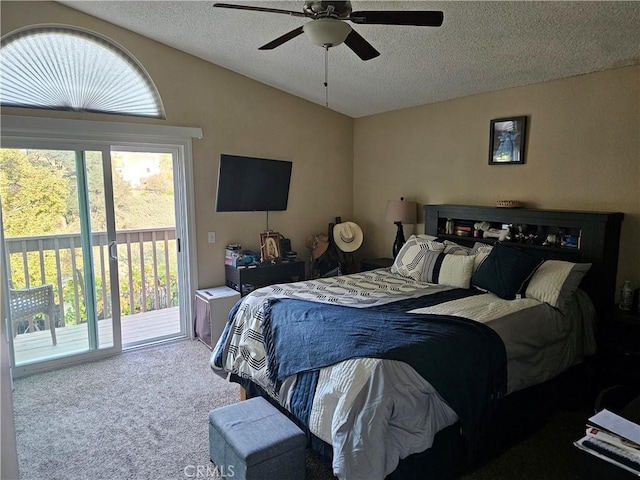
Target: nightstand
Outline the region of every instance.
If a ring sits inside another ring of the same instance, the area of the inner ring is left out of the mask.
[[[600,369],[600,379],[604,387],[617,384],[628,385],[640,385],[640,315],[615,309],[605,313],[599,325],[598,338],[598,354]]]
[[[243,296],[260,287],[281,283],[287,283],[305,280],[305,262],[302,260],[283,260],[283,261],[271,263],[267,262],[255,266],[241,267],[234,267],[229,265],[225,265],[225,271],[226,285],[231,288],[239,292]]]
[[[376,258],[372,259],[364,259],[360,261],[360,271],[367,271],[382,268],[386,268],[392,265],[394,260],[391,258]]]
[[[240,298],[240,294],[236,290],[223,286],[206,289],[197,290],[194,299],[194,331],[197,338],[198,338],[211,349],[215,347],[223,331],[228,319],[229,313],[235,304]]]

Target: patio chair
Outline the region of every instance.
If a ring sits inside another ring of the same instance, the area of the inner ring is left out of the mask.
[[[17,323],[24,320],[28,320],[30,332],[36,330],[35,326],[34,317],[37,314],[45,314],[45,327],[51,331],[53,345],[57,344],[55,328],[55,315],[54,317],[55,305],[53,291],[53,286],[49,284],[42,285],[25,289],[10,289],[9,292],[14,338],[17,333]]]

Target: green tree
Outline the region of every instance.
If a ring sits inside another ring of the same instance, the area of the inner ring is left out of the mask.
[[[40,168],[29,160],[28,156],[18,150],[12,149],[1,149],[0,154],[0,190],[3,200],[3,207],[5,236],[9,237],[62,232],[64,224],[64,216],[67,206],[66,201],[69,194],[69,183],[60,170]]]

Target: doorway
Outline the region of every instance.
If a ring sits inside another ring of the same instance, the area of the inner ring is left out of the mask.
[[[121,333],[122,343],[124,348],[184,335],[184,327],[180,321],[180,285],[178,273],[178,249],[176,233],[176,214],[174,188],[174,155],[170,151],[143,149],[120,148],[116,147],[111,151],[114,183],[114,207],[120,283]]]
[[[11,354],[15,375],[49,369],[61,365],[114,354],[126,348],[185,336],[190,331],[192,275],[186,253],[190,246],[186,159],[184,145],[167,145],[144,142],[78,142],[73,140],[14,137],[5,134],[6,121],[3,117],[0,194],[4,218],[5,269],[3,273],[3,287],[7,295],[12,329]],[[103,124],[103,122],[72,122],[80,124]],[[65,132],[74,131],[63,125],[59,128]],[[22,308],[28,303],[32,310]]]

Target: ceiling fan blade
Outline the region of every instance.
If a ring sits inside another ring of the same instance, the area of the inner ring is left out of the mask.
[[[426,26],[439,27],[443,24],[444,15],[442,11],[360,11],[358,12],[352,12],[348,19],[354,23],[359,24],[373,24],[396,25],[403,25]]]
[[[270,8],[241,5],[222,3],[214,3],[213,5],[214,7],[231,9],[244,10],[264,12],[272,13],[285,14],[293,16],[303,17],[307,16],[303,12],[299,12],[287,10]]]
[[[359,34],[353,29],[346,38],[344,42],[347,46],[363,60],[369,60],[376,57],[381,54],[367,41]]]
[[[259,50],[271,50],[296,37],[303,33],[303,27],[301,26],[285,34],[266,44],[259,48]]]

